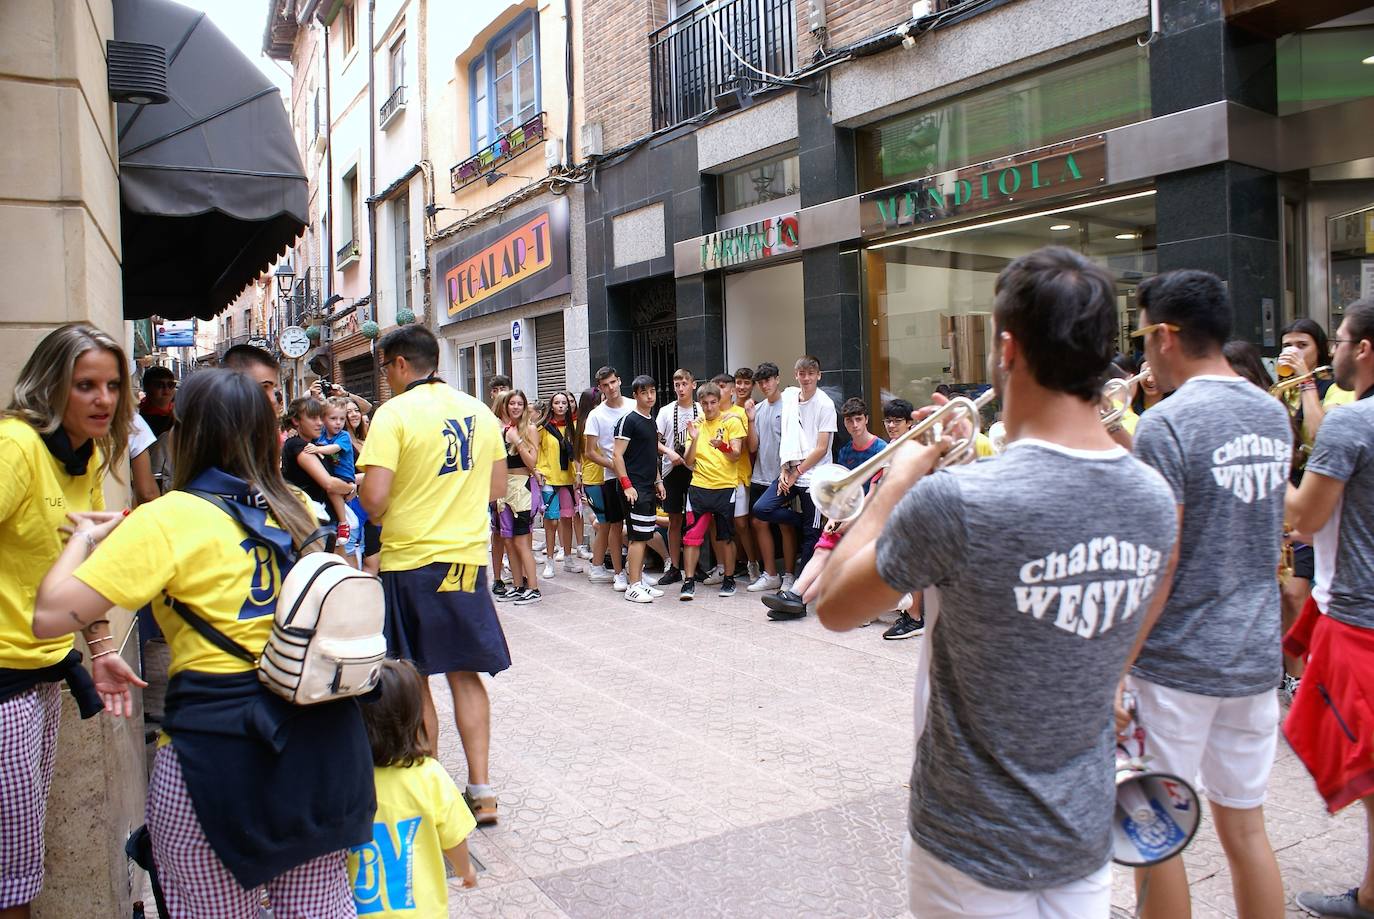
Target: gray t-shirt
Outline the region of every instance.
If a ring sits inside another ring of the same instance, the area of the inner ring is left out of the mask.
[[[1333,619],[1358,628],[1374,629],[1374,518],[1374,397],[1327,411],[1305,470],[1345,483],[1340,512],[1334,574],[1331,580],[1326,611]]]
[[[752,483],[766,485],[770,484],[778,479],[780,474],[781,416],[782,402],[780,398],[774,402],[763,401],[756,403],[753,423],[758,432],[758,448],[752,471],[751,479]]]
[[[1006,890],[1038,890],[1080,879],[1101,868],[1109,859],[1114,802],[1112,705],[1119,677],[1171,551],[1177,525],[1172,497],[1161,477],[1122,450],[1077,451],[1038,441],[1019,441],[997,456],[925,477],[901,499],[878,542],[877,567],[885,582],[902,593],[938,586],[941,613],[931,636],[930,699],[911,779],[909,829],[913,839],[937,858],[989,886]]]
[[[1135,455],[1164,475],[1183,511],[1179,558],[1167,603],[1132,671],[1149,682],[1202,695],[1232,698],[1258,694],[1277,687],[1282,674],[1279,588],[1277,580],[1285,494],[1291,462],[1292,430],[1283,404],[1241,377],[1199,376],[1186,381],[1173,395],[1143,413],[1134,436]]]

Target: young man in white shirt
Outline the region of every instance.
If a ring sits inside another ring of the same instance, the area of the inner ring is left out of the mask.
[[[684,461],[688,440],[688,426],[701,416],[700,408],[694,400],[695,382],[692,372],[679,368],[673,375],[673,387],[677,401],[658,410],[656,423],[662,458],[662,475],[665,492],[663,506],[669,517],[668,556],[664,572],[655,583],[665,585],[682,582],[681,552],[687,493],[691,478],[691,470]]]
[[[606,470],[601,484],[583,485],[587,496],[603,525],[597,527],[592,549],[593,563],[589,568],[589,579],[595,583],[611,582],[616,591],[624,591],[629,587],[622,563],[623,524],[626,516],[623,497],[613,468],[614,434],[617,423],[634,408],[634,403],[622,396],[620,379],[615,368],[604,366],[596,372],[597,386],[604,400],[589,413],[584,430],[583,462],[592,463]],[[614,574],[605,569],[602,561],[609,548]]]
[[[781,400],[780,369],[773,362],[763,362],[754,370],[753,381],[765,399],[745,408],[749,423],[746,448],[754,458],[749,490],[751,509],[769,491],[779,477],[781,469],[779,454],[781,443]],[[750,592],[775,592],[783,586],[777,569],[772,524],[755,516],[750,519],[763,571],[747,588]],[[796,557],[784,556],[785,571],[790,571]]]
[[[807,561],[820,533],[820,514],[808,494],[812,469],[831,462],[831,444],[838,427],[837,413],[833,401],[818,387],[822,373],[818,357],[804,354],[794,365],[798,388],[783,393],[779,478],[753,507],[754,517],[768,523],[777,523],[781,529],[784,559],[789,569],[784,578],[780,596],[789,601],[801,599],[790,590],[796,573]],[[770,609],[768,616],[775,620],[800,618],[806,612]]]

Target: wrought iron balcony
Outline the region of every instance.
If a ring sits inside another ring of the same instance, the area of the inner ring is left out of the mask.
[[[545,113],[541,112],[501,136],[471,157],[453,166],[450,172],[451,190],[455,192],[495,169],[499,165],[540,144],[545,138]]]
[[[780,77],[795,70],[796,23],[794,0],[729,0],[723,3],[699,7],[649,34],[653,129],[659,129],[677,124],[713,109],[717,92],[736,81],[760,76],[751,67]]]
[[[358,243],[355,238],[345,243],[336,253],[336,269],[341,269],[359,258],[360,254]]]
[[[379,127],[384,129],[397,114],[405,108],[405,86],[401,85],[396,88],[382,105],[379,112]]]

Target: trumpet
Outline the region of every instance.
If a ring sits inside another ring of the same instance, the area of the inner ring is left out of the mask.
[[[857,518],[863,511],[865,504],[864,485],[881,470],[891,465],[897,449],[908,440],[918,439],[923,443],[931,443],[938,439],[946,429],[960,422],[968,425],[968,433],[956,440],[938,462],[943,467],[969,462],[976,454],[975,440],[981,429],[981,410],[995,398],[995,391],[990,387],[975,400],[960,396],[950,400],[893,441],[880,452],[850,471],[837,464],[829,464],[816,469],[812,476],[810,495],[816,506],[832,521],[847,522]]]
[[[1129,408],[1134,394],[1134,386],[1151,374],[1148,370],[1127,378],[1112,378],[1107,380],[1103,387],[1101,398],[1103,407],[1101,418],[1103,425],[1109,428],[1119,423],[1121,419]]]
[[[1324,364],[1302,375],[1290,377],[1277,383],[1269,389],[1269,393],[1274,396],[1280,396],[1308,381],[1320,378],[1324,379],[1329,377],[1332,373],[1332,368]]]

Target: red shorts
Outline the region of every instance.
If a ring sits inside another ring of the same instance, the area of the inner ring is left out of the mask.
[[[1307,661],[1299,689],[1282,729],[1292,748],[1310,772],[1329,811],[1333,814],[1360,798],[1374,794],[1374,630],[1354,627],[1319,614],[1307,634],[1294,635],[1305,626],[1304,615],[1285,638],[1286,647],[1292,647],[1294,638],[1306,639]]]

